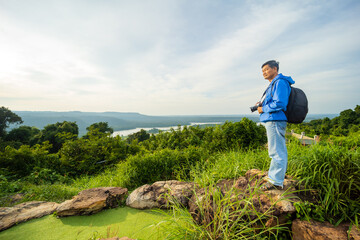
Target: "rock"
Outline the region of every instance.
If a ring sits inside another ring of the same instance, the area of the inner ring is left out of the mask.
[[[350,230],[348,231],[349,237],[350,240],[360,240],[360,229],[355,226],[352,226]]]
[[[82,191],[71,199],[64,202],[59,205],[56,210],[57,216],[61,217],[79,215],[88,215],[93,214],[99,212],[104,209],[109,208],[113,208],[118,207],[120,202],[125,199],[125,196],[128,192],[126,188],[116,187],[105,187],[101,188],[97,188],[89,189]]]
[[[246,218],[252,220],[258,217],[257,213],[266,214],[268,221],[265,226],[273,226],[277,224],[282,224],[287,222],[288,216],[294,214],[296,210],[292,203],[298,200],[298,197],[294,194],[289,192],[296,189],[294,187],[296,182],[289,177],[284,181],[284,190],[278,190],[260,191],[259,186],[264,182],[263,178],[267,175],[265,172],[255,169],[253,169],[246,172],[245,177],[241,177],[235,180],[221,180],[215,186],[196,190],[189,202],[189,210],[195,222],[206,226],[210,224],[214,218],[214,211],[228,211],[233,212],[232,217],[235,218]],[[247,209],[247,214],[243,216],[238,215],[249,202],[252,207]],[[222,202],[225,206],[217,206],[212,199],[217,198],[227,199],[224,201],[216,201],[216,203]]]
[[[140,209],[163,208],[168,208],[170,205],[170,201],[176,200],[179,203],[186,207],[188,206],[188,202],[194,188],[194,183],[175,181],[177,180],[171,180],[167,181],[160,181],[156,182],[151,185],[146,184],[134,190],[129,196],[126,201],[126,205],[133,208]]]
[[[249,181],[250,186],[254,187],[262,184],[266,181],[264,179],[267,175],[267,171],[263,171],[256,169],[250,169],[252,170],[248,170],[245,174],[245,178]],[[295,190],[295,186],[297,185],[297,182],[290,177],[291,176],[286,175],[284,180],[283,187],[284,192],[290,188],[290,190]]]
[[[311,220],[310,221],[303,221],[296,219],[292,224],[293,240],[342,240],[346,239],[355,240],[360,240],[360,231],[354,226],[349,230],[350,223],[343,223],[336,227],[331,224],[327,222],[322,223]],[[347,237],[349,232],[349,238]]]
[[[7,229],[16,224],[27,221],[31,219],[38,218],[51,214],[55,211],[58,205],[58,204],[53,202],[35,201],[27,202],[11,207],[0,208],[0,231]]]
[[[215,187],[216,188],[204,188],[196,189],[194,194],[192,196],[189,201],[189,211],[195,222],[199,224],[199,225],[208,226],[211,228],[214,226],[210,226],[209,223],[211,223],[214,217],[214,212],[220,207],[214,204],[214,195],[223,197],[224,195],[223,190]],[[221,182],[220,186],[225,186],[225,190],[229,185],[221,185],[225,182]]]

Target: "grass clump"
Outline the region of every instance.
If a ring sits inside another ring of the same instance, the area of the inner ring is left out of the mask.
[[[207,186],[221,179],[234,179],[244,175],[248,170],[256,168],[256,169],[265,170],[270,162],[267,154],[267,150],[262,148],[255,149],[223,152],[213,155],[209,158],[202,164],[197,164],[192,168],[190,176],[190,180],[195,182],[201,186]]]
[[[288,173],[289,174],[299,179],[300,183],[307,189],[315,189],[318,193],[318,201],[314,203],[306,203],[302,206],[298,206],[302,213],[303,217],[311,218],[322,221],[326,220],[334,224],[338,224],[344,220],[358,222],[360,215],[360,149],[356,148],[351,150],[342,146],[329,144],[323,145],[320,144],[305,148],[294,145],[290,145],[290,153]]]
[[[175,201],[173,203],[171,211],[164,213],[168,216],[165,220],[156,225],[165,233],[165,240],[186,239],[209,239],[213,240],[228,239],[277,239],[278,236],[285,236],[285,240],[290,237],[288,229],[287,223],[279,223],[276,217],[272,215],[276,203],[266,210],[259,206],[256,200],[262,192],[256,187],[245,190],[247,194],[236,192],[231,190],[224,194],[216,187],[208,186],[205,191],[205,194],[195,195],[197,209],[188,210]]]

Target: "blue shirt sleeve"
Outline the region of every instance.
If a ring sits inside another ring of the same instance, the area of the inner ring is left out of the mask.
[[[272,92],[273,96],[271,98],[271,87],[267,93],[266,99],[267,98],[269,98],[269,101],[265,101],[265,104],[264,104],[262,109],[264,113],[268,113],[280,111],[286,111],[287,103],[288,105],[288,100],[290,93],[291,89],[288,82],[284,80],[279,80],[274,83],[274,84]]]

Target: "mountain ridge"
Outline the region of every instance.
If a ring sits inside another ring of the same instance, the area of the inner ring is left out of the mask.
[[[23,122],[21,125],[36,127],[40,129],[44,128],[46,125],[64,121],[76,122],[79,128],[79,134],[82,135],[86,133],[86,128],[94,123],[101,122],[105,122],[116,131],[145,127],[165,127],[181,125],[189,125],[193,122],[213,122],[240,121],[244,116],[256,122],[259,122],[259,116],[255,114],[251,115],[242,114],[226,115],[179,115],[157,116],[146,115],[135,112],[92,112],[70,111],[12,111],[22,118]],[[338,114],[314,114],[308,116],[306,120],[308,121],[326,116],[331,118],[337,116]],[[10,128],[18,127],[20,125],[12,125]]]

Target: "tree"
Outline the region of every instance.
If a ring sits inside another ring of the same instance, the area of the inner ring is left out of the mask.
[[[356,113],[357,118],[355,122],[355,124],[360,124],[360,105],[356,105],[355,110],[354,108],[355,115]]]
[[[98,122],[100,123],[95,123],[86,128],[87,131],[92,131],[96,129],[100,132],[104,133],[108,133],[112,134],[113,133],[113,129],[110,127],[109,127],[107,122]]]
[[[78,135],[78,127],[76,123],[77,122],[71,122],[66,121],[62,122],[58,122],[54,124],[50,124],[44,127],[44,128],[38,136],[39,142],[40,143],[47,141],[51,144],[52,144],[52,148],[50,151],[53,153],[58,151],[66,140],[72,140],[77,139]]]
[[[23,126],[18,127],[20,128],[15,128],[10,131],[9,132],[6,136],[5,140],[8,141],[19,142],[24,145],[33,145],[36,143],[35,140],[35,136],[39,134],[40,132],[40,130],[35,127]]]
[[[6,134],[6,128],[8,128],[10,124],[21,123],[23,123],[21,117],[14,113],[10,110],[8,108],[2,107],[0,109],[0,138],[4,138]]]
[[[130,134],[127,139],[128,143],[130,143],[135,140],[138,140],[138,142],[141,142],[146,140],[150,138],[150,134],[145,131],[146,130],[142,129],[140,131],[133,134]]]
[[[359,117],[360,115],[360,105],[356,105],[355,109],[354,110]]]
[[[110,127],[109,127],[107,122],[98,122],[100,123],[95,123],[86,128],[87,132],[88,130],[87,134],[82,138],[88,139],[94,137],[101,137],[109,135],[113,133],[113,129]]]
[[[346,128],[347,128],[356,121],[356,112],[350,109],[349,109],[342,111],[340,114],[340,127],[345,129]]]

